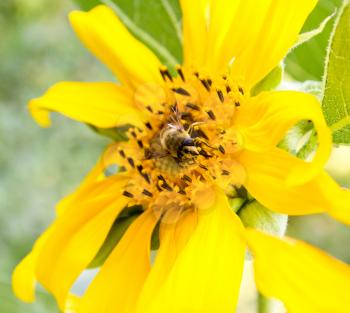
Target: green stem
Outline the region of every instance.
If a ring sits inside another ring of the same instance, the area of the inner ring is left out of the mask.
[[[274,313],[275,311],[276,303],[274,300],[267,298],[261,294],[259,292],[258,295],[258,313]]]

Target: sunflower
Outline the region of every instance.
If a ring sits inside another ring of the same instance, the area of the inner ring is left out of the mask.
[[[253,253],[257,286],[262,294],[282,300],[290,313],[313,312],[348,312],[350,308],[347,292],[350,281],[349,267],[303,242],[269,235],[255,229],[245,229],[231,202],[246,192],[272,211],[293,215],[300,215],[326,212],[344,222],[349,223],[350,194],[338,186],[323,169],[331,150],[331,136],[316,98],[308,94],[290,91],[263,92],[252,97],[252,88],[277,66],[296,40],[301,27],[317,1],[252,0],[236,1],[182,0],[184,64],[173,69],[164,67],[153,52],[133,37],[109,7],[100,5],[88,12],[73,11],[70,15],[72,26],[86,47],[116,75],[120,83],[104,82],[85,83],[64,82],[54,85],[41,97],[30,101],[29,107],[34,119],[44,127],[50,125],[50,112],[57,112],[100,129],[126,129],[127,140],[111,144],[78,190],[58,203],[56,219],[35,244],[33,249],[16,268],[13,277],[14,292],[24,301],[34,301],[34,288],[37,281],[55,296],[61,309],[74,300],[74,311],[79,313],[114,312],[233,312],[236,306],[247,245]],[[77,278],[92,262],[106,240],[114,223],[127,209],[139,211],[120,240],[108,255],[98,273],[81,298],[72,296],[69,291]],[[312,122],[318,134],[318,147],[311,162],[306,162],[277,147],[289,129],[302,119]],[[150,241],[157,231],[160,243],[154,262],[150,263]],[[108,169],[117,163],[119,171],[106,175]]]

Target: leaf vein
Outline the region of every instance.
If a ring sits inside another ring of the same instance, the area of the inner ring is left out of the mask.
[[[160,0],[161,3],[167,13],[176,32],[176,34],[180,42],[181,44],[182,42],[182,32],[181,27],[174,10],[172,6],[170,5],[169,0]]]
[[[338,131],[344,128],[350,124],[350,116],[346,116],[348,117],[343,118],[337,122],[332,125],[331,125],[330,129],[334,132]]]

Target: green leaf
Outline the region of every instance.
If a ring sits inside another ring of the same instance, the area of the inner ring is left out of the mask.
[[[160,228],[160,220],[156,225],[156,226],[153,231],[151,239],[151,250],[158,250],[160,245],[160,240],[159,236]]]
[[[328,43],[330,35],[332,31],[332,22],[328,22],[322,33],[312,38],[308,41],[294,49],[289,53],[285,60],[285,70],[291,77],[299,81],[312,80],[321,81],[324,73],[324,61],[326,57]],[[342,0],[320,0],[318,4],[307,20],[302,30],[304,34],[317,28],[321,23],[341,6]]]
[[[335,12],[330,15],[316,28],[310,31],[302,33],[298,36],[298,38],[297,42],[292,49],[293,49],[305,43],[323,32],[326,26],[331,19],[335,16]]]
[[[109,128],[99,128],[92,125],[88,125],[92,130],[98,134],[106,137],[118,142],[119,141],[127,141],[128,139],[127,135],[126,137],[126,132],[130,127],[129,125],[119,126],[121,127]]]
[[[292,128],[288,132],[278,146],[301,159],[305,160],[314,152],[317,147],[318,142],[318,138],[316,133],[312,122],[307,120],[303,120],[298,123]],[[306,81],[302,83],[298,82],[293,82],[289,84],[288,88],[302,92],[309,93],[315,95],[321,101],[322,95],[322,89],[323,87],[321,82],[311,81]]]
[[[100,3],[100,1],[98,0],[74,0],[74,2],[75,2],[84,10],[89,10],[91,9]]]
[[[133,34],[135,36],[149,47],[160,59],[166,66],[173,67],[177,64],[182,63],[182,48],[181,14],[178,0],[159,0],[153,1],[131,0],[89,0],[87,5],[86,0],[74,0],[84,9],[88,9],[97,4],[103,3],[112,8],[123,22]]]
[[[313,123],[309,123],[311,122],[304,120],[302,121],[301,121],[288,131],[286,135],[283,139],[278,145],[278,147],[289,152],[290,153],[294,155],[298,155],[298,154],[309,142],[308,138],[304,138],[313,131]]]
[[[123,210],[114,223],[109,232],[105,241],[95,257],[89,265],[88,268],[95,268],[101,266],[121,239],[128,228],[135,219],[141,214],[142,210],[141,206],[135,206],[133,207],[127,208]]]
[[[254,199],[238,211],[238,214],[242,221],[245,227],[249,227],[263,231],[272,234],[281,236],[284,235],[287,226],[288,216],[284,214],[273,212],[266,208]]]
[[[333,141],[337,144],[350,144],[350,1],[345,1],[342,9],[339,15],[332,37],[330,44],[325,80],[325,84],[324,95],[322,105],[325,118],[333,133]]]
[[[274,89],[279,85],[282,80],[283,72],[283,66],[281,63],[280,65],[276,67],[264,78],[254,86],[251,92],[252,96],[254,96],[258,94],[263,91],[270,91]]]
[[[297,157],[304,160],[308,159],[309,156],[314,152],[317,147],[318,143],[318,139],[316,131],[313,129],[310,134],[309,137],[309,138],[305,144],[299,149],[297,153]]]
[[[258,293],[258,297],[257,301],[258,307],[258,313],[272,313],[277,311],[279,306],[279,304],[277,300],[270,298],[266,297],[260,293]]]

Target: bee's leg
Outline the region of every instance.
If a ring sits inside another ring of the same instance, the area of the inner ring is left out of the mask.
[[[217,150],[219,149],[211,146],[204,140],[202,138],[196,137],[195,139],[194,137],[195,144],[200,146],[202,144],[210,148],[210,149]]]
[[[188,131],[189,134],[192,134],[193,131],[195,126],[196,126],[207,123],[208,122],[195,122],[191,124],[190,124],[187,131]]]

